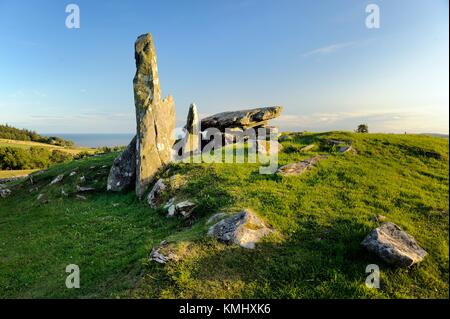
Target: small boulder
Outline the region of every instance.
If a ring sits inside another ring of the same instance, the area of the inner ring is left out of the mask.
[[[62,180],[64,176],[64,174],[61,174],[59,175],[51,181],[49,185],[53,185],[61,181],[62,181]]]
[[[164,206],[164,207],[168,212],[167,217],[172,217],[177,215],[181,215],[184,218],[189,218],[192,214],[192,213],[196,206],[196,204],[188,200],[181,201],[177,201],[176,198],[171,198]]]
[[[90,187],[85,187],[77,185],[76,187],[76,191],[79,192],[84,192],[93,191],[97,189]]]
[[[354,154],[355,150],[351,147],[353,146],[346,145],[345,146],[341,146],[339,149],[339,153],[344,154],[342,153],[353,152]]]
[[[208,236],[214,237],[220,241],[226,243],[234,243],[239,245],[244,248],[253,249],[255,248],[255,244],[260,241],[261,238],[273,232],[272,228],[259,219],[252,211],[247,209],[220,221],[208,229]]]
[[[289,176],[300,175],[306,171],[310,169],[315,165],[321,160],[326,158],[326,156],[321,155],[317,155],[297,163],[293,163],[285,165],[281,167],[277,170],[277,174],[284,176]]]
[[[1,198],[5,198],[11,194],[11,190],[4,188],[0,188],[0,196]]]
[[[379,227],[371,231],[362,242],[361,245],[373,253],[377,255],[387,263],[399,267],[408,267],[423,260],[427,253],[424,249],[420,247],[414,238],[402,230],[396,225],[390,222],[386,222]]]
[[[150,261],[154,261],[158,263],[164,264],[168,262],[169,261],[176,261],[180,260],[182,256],[178,255],[174,246],[165,241],[165,240],[161,242],[159,246],[155,247],[153,247],[150,253],[149,258]]]
[[[313,149],[316,145],[317,144],[310,144],[306,146],[301,149],[302,152],[307,152]]]

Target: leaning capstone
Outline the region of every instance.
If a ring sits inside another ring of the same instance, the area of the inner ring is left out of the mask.
[[[297,163],[293,163],[285,165],[281,167],[277,170],[277,174],[284,176],[287,176],[300,175],[310,169],[314,166],[321,160],[326,158],[326,156],[317,155]]]
[[[245,129],[257,126],[261,126],[266,124],[268,120],[278,117],[284,108],[281,106],[272,106],[274,107],[269,107],[250,109],[219,113],[205,118],[201,120],[201,129],[203,131],[209,128],[216,128],[223,132],[227,128],[233,127]]]
[[[385,222],[380,227],[373,229],[362,242],[361,245],[378,256],[386,262],[393,265],[401,267],[408,267],[423,260],[427,253],[424,249],[420,247],[414,238],[402,230],[396,225],[390,222]]]
[[[152,208],[156,208],[161,202],[161,197],[164,192],[167,188],[167,187],[163,179],[159,179],[155,184],[149,194],[147,198],[148,203]]]
[[[107,190],[112,191],[122,191],[134,186],[136,174],[136,136],[135,136],[124,151],[115,159],[113,164],[110,170],[109,175],[107,181]]]
[[[158,170],[172,160],[172,147],[174,143],[175,115],[175,111],[173,98],[169,95],[166,99],[162,99],[157,67],[157,60],[156,53],[151,35],[148,33],[138,37],[135,44],[136,73],[133,81],[135,106],[136,110],[137,132],[136,165],[136,194],[141,198],[148,186],[153,180]]]
[[[212,236],[222,242],[229,243],[234,243],[239,245],[244,248],[253,249],[256,243],[260,241],[262,237],[266,236],[273,232],[272,228],[259,219],[251,210],[245,210],[227,218],[222,220],[209,228],[208,232],[208,236]]]

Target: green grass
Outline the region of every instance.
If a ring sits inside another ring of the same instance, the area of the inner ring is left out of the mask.
[[[16,177],[25,176],[32,173],[38,169],[28,169],[26,170],[0,170],[0,179],[7,178],[11,178]]]
[[[56,150],[69,153],[75,155],[83,152],[94,153],[95,149],[84,147],[79,147],[75,146],[71,147],[66,147],[48,144],[38,142],[30,141],[13,140],[0,138],[0,147],[13,147],[17,148],[28,149],[31,147],[35,147],[47,149],[51,151]]]
[[[94,157],[55,166],[34,178],[34,186],[27,181],[14,182],[11,186],[14,194],[0,201],[0,298],[52,297],[73,298],[329,298],[448,298],[448,238],[449,234],[448,203],[448,140],[416,135],[329,133],[298,135],[282,143],[286,151],[279,154],[279,165],[301,160],[318,153],[330,155],[312,170],[299,177],[284,177],[258,174],[258,164],[172,164],[169,173],[183,175],[188,182],[176,195],[192,199],[198,203],[194,220],[168,219],[162,209],[153,210],[135,198],[134,193],[112,194],[104,191],[108,169],[117,153]],[[377,214],[383,215],[412,235],[429,254],[423,262],[408,269],[393,269],[360,247],[360,243],[367,233],[380,224],[372,219]],[[279,234],[268,237],[253,250],[246,250],[234,245],[224,245],[206,237],[208,217],[219,211],[236,211],[250,207],[277,229]],[[184,257],[181,261],[161,265],[147,260],[151,248],[166,239],[176,244]],[[65,288],[65,266],[72,263],[77,264],[81,271],[81,289]],[[379,264],[381,272],[381,289],[370,289],[365,286],[366,265]],[[335,149],[327,146],[325,139],[350,140],[358,154],[338,154]],[[99,188],[85,200],[76,199],[74,192],[80,175],[86,176],[86,184]],[[57,174],[66,173],[61,185],[46,186]],[[300,148],[315,142],[319,146],[310,152],[303,153]],[[44,203],[35,200],[39,193],[44,193]],[[67,177],[72,170],[78,170],[78,175]],[[61,196],[61,186],[69,196]],[[37,184],[39,191],[30,192]]]

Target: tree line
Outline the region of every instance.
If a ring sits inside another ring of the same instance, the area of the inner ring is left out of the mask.
[[[34,131],[25,129],[20,129],[7,125],[9,124],[3,124],[5,125],[0,124],[0,138],[6,139],[26,141],[30,141],[43,143],[52,145],[70,147],[74,145],[74,142],[60,138],[61,137],[51,136],[49,137],[40,135]]]

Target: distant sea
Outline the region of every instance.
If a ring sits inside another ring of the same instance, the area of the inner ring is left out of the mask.
[[[87,147],[118,146],[127,146],[135,134],[128,133],[130,134],[93,134],[89,133],[79,134],[55,133],[50,134],[42,134],[48,136],[55,136],[60,137],[64,139],[73,141],[77,146]]]

